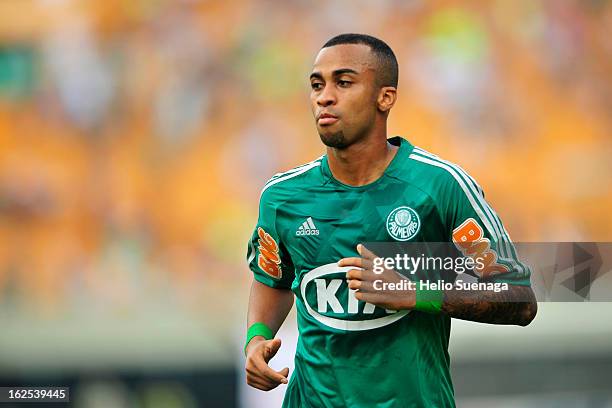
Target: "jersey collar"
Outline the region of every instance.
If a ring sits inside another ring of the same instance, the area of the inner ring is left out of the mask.
[[[392,144],[399,147],[398,151],[382,175],[376,180],[368,184],[361,186],[350,186],[339,181],[334,178],[329,168],[327,153],[322,157],[321,169],[327,184],[327,182],[331,182],[349,189],[365,189],[378,183],[387,176],[393,177],[398,176],[402,168],[402,164],[412,151],[414,147],[409,141],[399,136],[393,136],[387,140]]]

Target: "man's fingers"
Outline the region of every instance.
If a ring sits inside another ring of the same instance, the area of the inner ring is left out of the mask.
[[[270,380],[265,377],[259,376],[252,376],[247,379],[247,383],[252,386],[267,391],[277,387],[282,383],[276,381]]]
[[[279,338],[275,338],[266,342],[264,351],[264,357],[267,363],[277,352],[279,349],[281,345],[281,341]]]
[[[261,384],[247,379],[246,383],[251,387],[264,391],[266,391],[266,389],[264,389]]]
[[[283,373],[284,370],[280,372],[277,372],[271,368],[266,364],[262,365],[264,366],[259,366],[259,371],[264,380],[266,380],[272,383],[277,385],[282,383],[283,384],[287,384],[288,381],[286,377]],[[288,374],[288,367],[287,372]]]
[[[338,266],[342,267],[347,266],[352,266],[360,268],[363,268],[363,259],[359,257],[347,257],[349,258],[345,258],[341,259],[338,263]]]
[[[344,258],[337,262],[339,267],[353,267],[367,270],[372,268],[373,264],[372,260],[362,258],[358,257],[347,257],[349,258]]]
[[[286,367],[278,372],[269,367],[268,362],[277,352],[281,345],[281,339],[271,339],[263,342],[257,345],[258,348],[249,353],[246,364],[247,382],[249,385],[262,390],[270,390],[277,387],[280,384],[288,384],[287,376],[290,370]]]
[[[357,290],[357,293],[366,292],[374,292],[373,283],[368,281],[363,281],[351,280],[347,282],[350,289]],[[362,298],[358,298],[359,301]]]
[[[346,279],[351,280],[362,280],[363,278],[363,270],[357,269],[350,269],[346,274]]]
[[[270,389],[274,388],[280,384],[287,384],[287,378],[289,370],[287,367],[278,372],[275,371],[271,368],[261,359],[255,359],[248,364],[246,369],[247,373],[247,382],[254,387],[261,389]],[[255,384],[262,385],[259,387]]]
[[[358,244],[357,246],[357,250],[359,254],[360,254],[362,258],[372,261],[376,258],[378,257],[378,256],[368,249],[362,244]]]
[[[278,372],[275,371],[266,364],[265,361],[260,360],[258,361],[254,361],[252,367],[247,368],[247,373],[249,377],[255,380],[266,383],[270,385],[276,384],[277,385],[282,383],[287,384],[288,367]]]
[[[284,379],[288,379],[289,372],[289,368],[287,367],[284,368],[278,372],[286,378]]]
[[[266,380],[276,384],[285,383],[286,385],[287,381],[286,375],[283,371],[277,372],[268,366],[268,362],[277,352],[281,343],[280,339],[274,339],[267,342],[264,346],[264,359],[254,359],[253,363],[254,365],[254,371]]]
[[[353,279],[349,280],[348,281],[348,288],[354,290],[359,290],[361,289],[362,281]]]
[[[380,275],[377,274],[371,270],[351,269],[345,275],[348,282],[353,280],[360,281],[371,282],[375,280],[380,279]]]
[[[253,387],[264,391],[268,391],[277,387],[279,384],[272,383],[268,381],[260,379],[247,379],[247,384]]]
[[[369,291],[361,290],[355,293],[355,298],[361,301],[367,302],[377,306],[384,306],[388,301],[388,297],[378,292],[374,291]]]

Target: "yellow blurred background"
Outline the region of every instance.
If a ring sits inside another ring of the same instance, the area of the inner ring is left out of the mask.
[[[17,372],[38,373],[41,367],[110,367],[187,364],[227,367],[233,359],[232,339],[242,336],[249,273],[245,263],[246,243],[256,220],[259,191],[269,176],[316,158],[324,152],[309,110],[307,77],[317,51],[328,38],[343,32],[364,32],[384,39],[396,53],[400,67],[399,101],[390,116],[389,135],[402,135],[415,144],[459,164],[477,179],[515,241],[608,241],[612,239],[612,3],[604,0],[517,1],[309,1],[85,0],[1,0],[0,5],[0,324],[0,374],[13,379]],[[95,342],[117,344],[105,350]]]

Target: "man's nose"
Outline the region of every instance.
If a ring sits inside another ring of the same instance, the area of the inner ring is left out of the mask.
[[[318,94],[317,99],[317,104],[320,106],[324,107],[332,105],[336,103],[336,96],[334,90],[333,92],[333,87],[327,86]]]

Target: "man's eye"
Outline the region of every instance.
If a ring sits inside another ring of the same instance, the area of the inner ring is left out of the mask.
[[[350,86],[351,82],[349,81],[343,80],[339,80],[338,83],[338,85],[342,87],[346,87]]]
[[[320,90],[322,88],[322,84],[320,83],[311,83],[311,88],[314,90]]]

